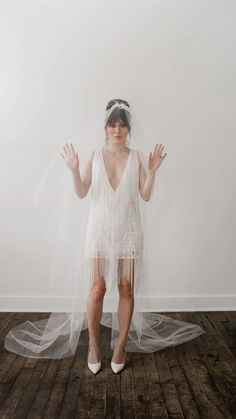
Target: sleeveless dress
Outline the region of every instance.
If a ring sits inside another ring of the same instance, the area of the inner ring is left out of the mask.
[[[143,250],[143,233],[141,222],[139,207],[139,162],[138,153],[135,149],[130,149],[124,170],[119,184],[115,190],[113,188],[108,177],[104,162],[102,148],[95,150],[92,165],[91,196],[90,213],[89,211],[85,248],[85,256],[90,262],[90,282],[97,279],[95,268],[97,265],[97,274],[103,275],[108,292],[120,281],[121,276],[125,276],[130,282],[137,278],[138,259],[142,258]]]

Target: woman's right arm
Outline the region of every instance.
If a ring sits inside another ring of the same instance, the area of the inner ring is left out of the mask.
[[[92,178],[92,163],[94,154],[94,150],[84,170],[82,177],[81,178],[79,167],[77,166],[73,171],[72,169],[74,188],[76,193],[81,199],[85,197],[88,193]]]
[[[79,159],[78,154],[75,150],[73,144],[65,144],[63,147],[64,153],[61,154],[67,166],[71,171],[73,175],[73,179],[74,187],[76,193],[80,198],[84,198],[87,194],[91,183],[92,175],[92,163],[94,154],[94,150],[85,168],[82,178],[81,178],[79,165]]]

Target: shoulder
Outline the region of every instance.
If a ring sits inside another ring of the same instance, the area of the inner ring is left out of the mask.
[[[98,153],[103,149],[100,147],[96,147],[91,151],[91,155],[90,160],[92,162],[94,158],[94,156],[98,155]]]
[[[87,157],[89,159],[87,160],[86,167],[87,169],[91,169],[92,167],[93,162],[95,154],[96,154],[96,150],[94,148],[94,151],[93,149]]]
[[[135,149],[131,149],[131,150],[133,153],[137,158],[139,162],[139,165],[141,165],[140,151],[139,153],[139,151]]]
[[[130,148],[130,151],[134,154],[138,155],[138,151],[136,149]]]

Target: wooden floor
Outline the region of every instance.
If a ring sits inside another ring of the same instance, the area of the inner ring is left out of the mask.
[[[110,367],[111,351],[109,347],[109,329],[101,327],[101,343],[103,355],[103,368],[95,377],[87,368],[87,351],[88,337],[87,330],[82,333],[75,357],[56,360],[26,358],[9,352],[3,348],[4,338],[8,330],[14,325],[27,319],[33,320],[45,318],[45,314],[19,313],[0,313],[0,419],[17,418],[49,418],[81,419],[86,418],[122,418],[126,419],[139,418],[191,418],[236,418],[236,312],[213,312],[189,313],[162,313],[171,317],[199,324],[208,332],[189,342],[149,354],[127,353],[126,367],[120,375],[114,375]]]

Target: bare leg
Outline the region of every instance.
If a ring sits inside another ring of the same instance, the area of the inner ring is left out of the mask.
[[[134,281],[133,282],[134,276],[130,282],[130,280],[134,273],[134,260],[126,261],[126,262],[130,263],[130,270],[129,281],[123,270],[123,261],[121,261],[121,271],[120,284],[118,285],[119,289],[118,319],[119,325],[119,337],[114,351],[112,360],[116,363],[120,363],[124,362],[124,350],[129,329],[132,317],[134,306],[134,295],[133,291]]]
[[[94,276],[90,292],[87,303],[88,326],[89,336],[89,353],[88,360],[91,364],[100,361],[101,357],[98,334],[99,330],[99,326],[102,314],[103,303],[103,299],[106,291],[104,277],[100,276],[99,269],[99,260],[97,257],[94,261]]]

